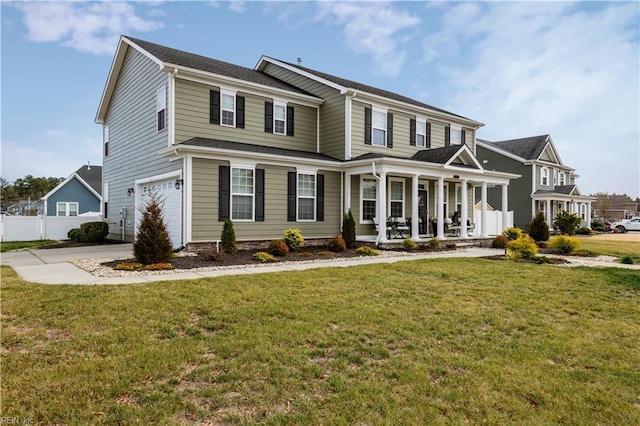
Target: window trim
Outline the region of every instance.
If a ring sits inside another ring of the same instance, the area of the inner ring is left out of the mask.
[[[370,219],[364,219],[364,210],[363,205],[364,201],[373,201],[375,204],[375,215],[372,217],[376,217],[378,208],[377,209],[378,186],[378,180],[374,176],[370,175],[361,175],[360,180],[360,187],[359,196],[360,200],[359,205],[359,218],[360,224],[367,224]],[[375,193],[375,198],[364,198],[364,181],[371,181],[374,183]]]
[[[220,125],[223,126],[236,128],[236,119],[237,97],[237,93],[238,92],[226,89],[220,89]],[[233,106],[231,110],[224,108],[224,104],[223,99],[224,96],[229,96],[233,98]],[[232,114],[233,120],[232,124],[224,124],[224,111],[230,111]]]
[[[79,203],[77,202],[56,202],[56,217],[75,217],[79,215]],[[69,214],[70,212],[70,208],[68,208],[72,205],[75,205],[76,209],[76,214],[74,215]],[[66,214],[62,215],[59,214],[60,210],[59,210],[61,205],[64,205],[65,209],[65,213]]]
[[[371,145],[379,147],[387,147],[388,137],[387,133],[388,129],[388,111],[389,110],[377,107],[372,107],[371,122]],[[383,144],[379,144],[375,143],[375,131],[380,129],[384,134],[384,140]],[[384,114],[384,123],[383,127],[376,127],[375,122],[375,117],[376,113],[380,114]]]
[[[443,213],[445,218],[450,216],[449,215],[449,182],[443,182]],[[435,196],[435,204],[436,210],[437,212],[438,204],[438,192],[436,187]]]
[[[287,102],[273,99],[273,134],[282,135],[286,136],[287,132],[286,133],[287,127]],[[278,107],[282,107],[284,111],[284,118],[281,120],[276,119],[276,111]],[[278,121],[282,121],[282,132],[276,131],[276,122]]]
[[[298,171],[296,174],[296,222],[313,222],[317,221],[317,183],[318,185],[317,176],[317,172],[305,171]],[[313,215],[313,219],[300,219],[300,213],[299,202],[301,198],[306,199],[313,199],[313,209],[312,211]],[[312,197],[308,196],[300,196],[300,189],[301,188],[300,181],[300,176],[313,176],[313,188],[314,194]]]
[[[103,124],[103,157],[107,157],[109,153],[109,147],[110,133],[110,129],[108,124]]]
[[[158,133],[167,129],[167,96],[166,85],[164,85],[156,91],[156,132]],[[159,127],[161,123],[160,118],[162,115],[162,127]]]
[[[461,136],[462,131],[462,127],[452,124],[450,126],[450,145],[462,145]]]
[[[566,174],[564,171],[560,171],[559,173],[558,182],[560,186],[563,186],[567,184]]]
[[[462,210],[462,184],[460,183],[454,183],[454,194],[455,200],[454,198],[455,206],[455,212],[461,211],[460,212],[461,214]]]
[[[405,180],[400,178],[388,178],[388,204],[387,208],[388,216],[391,216],[392,207],[392,202],[400,202],[402,205],[401,209],[402,215],[398,217],[405,217],[405,193],[406,189],[405,184]],[[392,193],[391,189],[392,185],[392,182],[397,182],[401,183],[402,187],[402,193],[401,191],[402,198],[399,200],[392,198]]]
[[[232,221],[239,222],[255,222],[255,207],[256,177],[255,166],[251,167],[238,165],[230,165],[229,196],[229,216]],[[233,180],[234,170],[250,170],[252,174],[252,194],[240,193],[235,193],[233,187]],[[241,196],[245,197],[250,195],[252,201],[251,214],[251,219],[244,219],[234,218],[234,214],[233,203],[234,196]]]

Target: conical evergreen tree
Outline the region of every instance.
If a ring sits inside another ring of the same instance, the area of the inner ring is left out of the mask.
[[[544,218],[544,213],[540,212],[536,214],[536,215],[530,225],[528,234],[534,241],[539,242],[548,241],[550,236],[549,227]]]
[[[342,234],[342,236],[348,248],[352,248],[356,247],[356,225],[350,208],[344,216]]]
[[[137,261],[143,264],[150,264],[167,262],[171,259],[173,252],[172,244],[169,237],[164,221],[162,213],[162,201],[158,198],[156,194],[152,194],[147,202],[138,230],[137,238],[133,245],[133,254]]]

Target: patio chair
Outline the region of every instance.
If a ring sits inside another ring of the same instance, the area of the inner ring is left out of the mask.
[[[390,239],[391,237],[392,226],[390,225],[389,221],[387,221],[386,226],[386,230],[387,238]],[[379,222],[376,216],[372,220],[373,223],[376,231],[376,234],[379,234]]]

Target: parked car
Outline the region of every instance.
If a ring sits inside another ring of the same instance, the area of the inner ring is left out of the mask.
[[[611,225],[611,230],[616,229],[622,233],[629,231],[640,231],[640,217],[633,217],[633,218],[617,222],[613,222]]]

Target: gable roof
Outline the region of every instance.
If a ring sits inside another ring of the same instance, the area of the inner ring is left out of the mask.
[[[490,142],[496,146],[517,156],[526,160],[534,160],[538,159],[544,150],[548,142],[550,136],[548,135],[544,135],[507,140]]]
[[[46,200],[55,193],[62,188],[69,182],[74,179],[76,179],[99,199],[101,199],[102,189],[102,166],[96,166],[84,165],[75,172],[73,173],[48,193],[41,198],[42,200]]]
[[[580,196],[582,195],[578,189],[577,185],[559,185],[561,186],[556,186],[551,190],[538,190],[534,193],[535,195],[550,194],[572,195],[576,196]]]
[[[367,93],[376,96],[434,111],[454,117],[457,117],[471,122],[481,128],[484,124],[471,119],[405,96],[396,93],[343,78],[285,61],[280,60],[264,55],[255,67],[258,71],[263,68],[265,62],[270,62],[276,65],[283,66],[295,72],[315,76],[318,81],[333,87],[339,90],[343,93],[349,91],[357,91]]]
[[[348,161],[371,160],[385,158],[389,158],[405,160],[411,160],[448,166],[462,167],[480,169],[482,168],[466,145],[454,145],[447,147],[442,147],[431,149],[427,149],[416,152],[411,158],[402,157],[370,152],[348,160]]]

